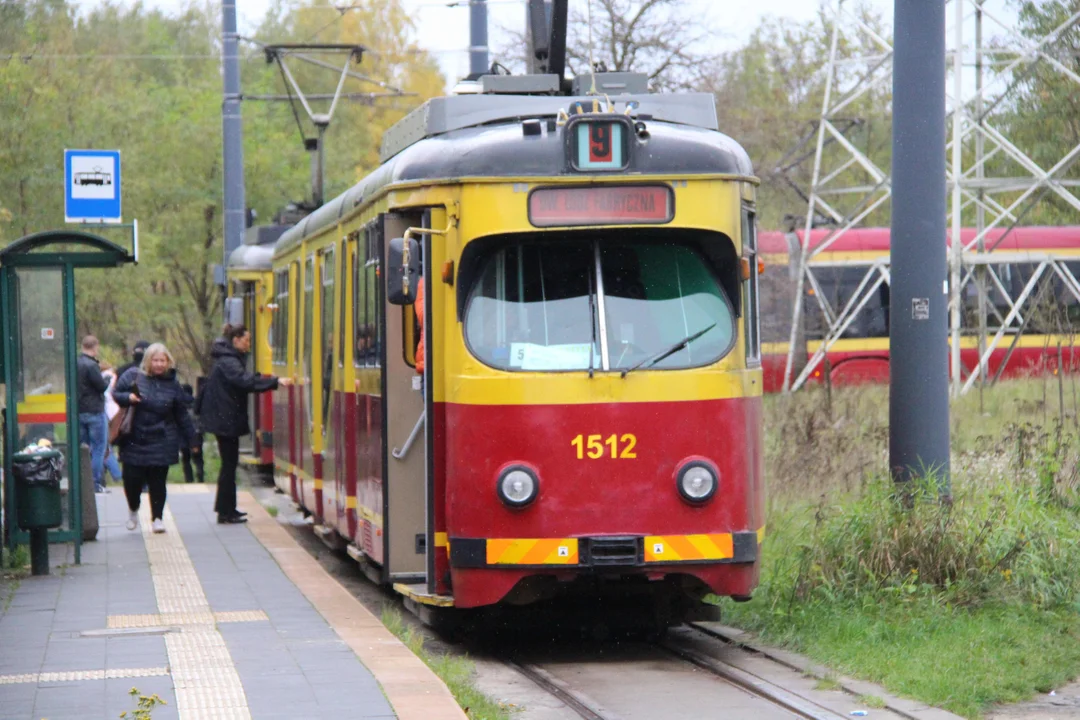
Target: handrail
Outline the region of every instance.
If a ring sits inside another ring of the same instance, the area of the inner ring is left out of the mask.
[[[391,453],[394,459],[399,460],[403,460],[410,450],[426,420],[426,408],[420,415],[403,448],[394,448]]]

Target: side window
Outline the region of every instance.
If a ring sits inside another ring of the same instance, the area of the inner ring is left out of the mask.
[[[298,262],[294,261],[290,265],[287,291],[291,293],[296,290],[297,299],[290,299],[287,311],[287,325],[291,332],[288,342],[292,352],[287,352],[286,362],[298,363],[298,349],[300,326],[298,318],[299,306],[299,297],[300,267]]]
[[[337,346],[338,366],[344,368],[344,363],[347,331],[346,324],[346,300],[345,295],[347,282],[343,282],[347,279],[346,273],[345,262],[349,251],[344,238],[339,246],[339,253],[341,256],[341,277],[343,281],[341,284],[342,294],[342,301],[339,305],[339,319],[337,339]]]
[[[381,357],[383,300],[380,270],[380,249],[378,245],[378,235],[373,226],[369,226],[366,235],[365,244],[366,250],[363,271],[365,277],[362,284],[365,290],[365,298],[364,302],[366,321],[367,348],[364,358],[364,365],[370,367],[380,367]]]
[[[365,367],[368,363],[368,359],[374,345],[372,331],[369,322],[366,293],[368,292],[366,265],[368,247],[367,242],[368,232],[365,230],[357,232],[355,250],[352,261],[353,291],[353,305],[354,363],[354,367]]]
[[[272,340],[272,363],[277,364],[285,364],[287,360],[287,350],[289,309],[289,273],[287,268],[274,273],[274,295],[275,309],[271,326]]]
[[[321,276],[320,301],[320,341],[322,368],[323,420],[325,433],[325,424],[330,408],[330,401],[332,394],[333,364],[334,353],[333,348],[334,335],[333,326],[335,315],[334,303],[335,299],[335,255],[334,246],[330,246],[324,252],[320,262]]]
[[[314,297],[314,257],[309,255],[305,261],[304,272],[304,339],[303,339],[301,376],[305,379],[310,381],[312,377],[312,355],[313,349],[312,344],[314,315],[313,311]],[[309,422],[313,422],[313,392],[309,384],[305,392],[307,415]]]
[[[749,278],[746,284],[746,300],[744,304],[745,309],[743,313],[745,322],[746,352],[747,365],[760,365],[760,328],[758,282],[758,262],[755,214],[744,207],[742,219],[743,255],[749,262]]]

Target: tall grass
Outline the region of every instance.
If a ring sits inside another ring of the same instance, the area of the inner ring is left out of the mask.
[[[884,684],[892,690],[976,719],[992,704],[1019,700],[1060,685],[1080,674],[1080,431],[1071,381],[1052,377],[1000,383],[981,397],[974,393],[951,403],[951,497],[939,497],[939,478],[927,477],[898,488],[888,474],[887,387],[864,387],[765,399],[765,463],[769,505],[760,586],[749,604],[724,603],[728,622],[761,633],[771,641],[791,645],[838,670]]]

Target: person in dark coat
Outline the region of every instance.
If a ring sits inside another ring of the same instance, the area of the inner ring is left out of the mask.
[[[125,373],[132,368],[138,368],[142,363],[145,351],[151,344],[144,340],[140,340],[135,344],[132,357],[132,361],[120,366],[117,370],[117,378],[120,378]]]
[[[120,460],[123,465],[123,479],[130,512],[127,528],[133,531],[137,526],[141,492],[144,484],[149,486],[153,533],[164,532],[163,514],[166,500],[166,483],[169,467],[177,463],[180,447],[187,447],[199,451],[194,445],[195,430],[185,402],[185,395],[177,379],[173,357],[163,344],[155,343],[146,348],[142,366],[128,370],[118,381],[113,397],[121,408],[136,407],[131,433],[120,442]]]
[[[251,432],[247,412],[249,395],[272,390],[289,384],[289,380],[247,371],[246,361],[251,341],[250,334],[244,325],[226,325],[223,330],[223,336],[215,340],[211,350],[214,366],[196,403],[195,412],[199,416],[202,432],[215,434],[221,458],[215,506],[219,523],[224,524],[246,522],[245,514],[237,511],[236,488],[236,472],[239,460],[239,438]]]
[[[183,445],[181,449],[181,462],[186,484],[195,482],[204,483],[205,479],[203,456],[201,452],[194,452],[192,448]],[[183,383],[181,386],[185,394],[185,404],[189,411],[193,411],[195,400],[192,385]],[[194,422],[196,431],[193,446],[201,448],[205,439],[196,418]]]
[[[107,493],[104,483],[104,462],[107,445],[107,436],[101,424],[105,406],[104,394],[109,385],[102,374],[98,358],[99,342],[96,337],[88,335],[81,341],[81,353],[77,360],[77,375],[79,431],[80,440],[90,447],[92,475],[96,493]]]

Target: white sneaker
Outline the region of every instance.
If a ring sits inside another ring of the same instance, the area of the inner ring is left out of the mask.
[[[164,533],[166,530],[162,519],[154,519],[152,523],[152,531],[155,533]]]
[[[128,520],[126,524],[126,528],[130,531],[134,531],[138,526],[138,515],[137,511],[130,511]]]

